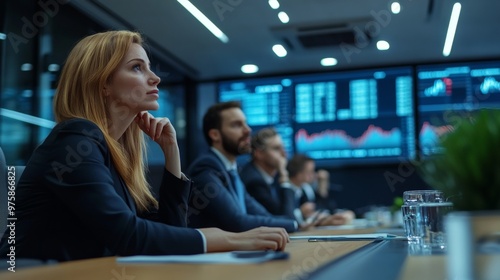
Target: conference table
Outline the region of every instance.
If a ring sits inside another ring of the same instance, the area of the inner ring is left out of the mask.
[[[330,279],[381,279],[385,280],[398,279],[404,280],[413,279],[446,279],[444,255],[416,256],[409,254],[407,241],[401,240],[375,240],[311,242],[307,239],[291,240],[285,251],[289,253],[289,258],[284,260],[273,260],[262,263],[242,264],[191,264],[169,263],[125,264],[116,262],[116,257],[110,257],[73,261],[50,265],[19,269],[15,272],[4,271],[0,272],[0,280],[26,279],[49,280],[60,279],[82,280],[95,279],[118,280],[179,279],[235,279],[239,280],[282,279],[292,280],[299,279],[311,279],[315,280]],[[316,235],[314,236],[349,234],[359,234],[372,233],[376,231],[383,232],[383,229],[368,228],[362,229],[330,229],[315,229],[290,235],[293,236]]]

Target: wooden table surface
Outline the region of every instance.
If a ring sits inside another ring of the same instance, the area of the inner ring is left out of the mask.
[[[308,240],[293,240],[286,246],[286,252],[290,253],[290,258],[286,260],[277,260],[259,264],[118,264],[115,257],[110,257],[68,262],[52,265],[21,269],[14,273],[7,271],[0,272],[0,279],[5,280],[26,279],[49,280],[69,279],[74,280],[104,279],[109,280],[138,280],[161,279],[224,279],[249,280],[280,279],[293,280],[304,279],[307,273],[311,272],[328,263],[359,249],[370,243],[369,241],[306,242]],[[446,255],[414,255],[402,251],[402,256],[406,258],[404,265],[393,268],[399,270],[401,267],[400,275],[395,279],[404,280],[414,280],[419,279],[434,280],[447,280],[446,269]],[[479,272],[476,278],[482,280],[500,280],[500,255],[484,255],[478,256],[476,266]],[[365,229],[363,230],[315,230],[297,233],[292,235],[326,235],[372,233],[374,229]],[[363,269],[362,267],[352,267],[352,271]],[[371,279],[378,279],[375,273]],[[380,258],[386,257],[382,253]]]
[[[340,242],[307,242],[307,240],[293,240],[286,246],[286,252],[291,253],[288,260],[277,260],[259,264],[118,264],[115,257],[111,257],[67,262],[53,265],[22,269],[13,273],[8,271],[0,272],[0,279],[4,280],[25,279],[50,280],[64,279],[79,280],[99,279],[114,280],[169,279],[235,279],[239,280],[282,279],[301,279],[308,273],[327,263],[356,250],[370,243],[370,241]],[[361,233],[373,232],[373,228],[364,230],[315,230],[293,234],[295,235],[321,235]]]

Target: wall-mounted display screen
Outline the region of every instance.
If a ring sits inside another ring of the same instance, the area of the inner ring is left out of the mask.
[[[440,138],[453,129],[459,118],[468,117],[469,113],[479,109],[488,108],[500,108],[500,62],[493,62],[450,64],[430,65],[417,67],[418,113],[418,126],[419,148],[423,156],[439,153],[441,149],[438,143]]]
[[[347,72],[324,75],[306,76],[294,79],[295,91],[295,118],[294,129],[295,151],[299,153],[305,153],[317,160],[318,165],[326,165],[330,166],[352,164],[383,163],[395,162],[415,157],[415,147],[412,72],[411,68],[401,68],[381,69]]]
[[[249,124],[254,131],[264,127],[274,126],[282,136],[289,155],[304,153],[315,159],[318,166],[332,166],[397,162],[415,157],[415,140],[412,67],[395,68],[366,70],[322,74],[223,82],[219,84],[219,101],[237,100],[241,102]]]

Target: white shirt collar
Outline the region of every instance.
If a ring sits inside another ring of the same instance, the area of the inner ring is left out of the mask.
[[[266,183],[269,185],[273,184],[274,180],[274,177],[271,176],[261,168],[258,165],[254,164],[256,168],[263,177]]]
[[[213,147],[210,147],[211,149],[218,157],[223,163],[227,171],[228,170],[237,170],[237,166],[236,161],[234,162],[229,161],[220,151]]]

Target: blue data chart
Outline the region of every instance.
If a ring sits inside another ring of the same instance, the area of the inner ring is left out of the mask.
[[[396,128],[386,131],[376,126],[370,125],[364,133],[357,138],[347,134],[345,130],[327,130],[317,133],[311,135],[304,129],[298,131],[295,137],[297,152],[309,154],[311,157],[320,159],[327,158],[375,157],[378,156],[401,156],[402,152],[399,147],[402,141],[401,129]]]
[[[371,125],[358,137],[353,137],[343,130],[327,130],[317,133],[311,135],[304,129],[299,130],[296,135],[297,148],[299,152],[305,152],[319,150],[319,151],[333,149],[353,149],[364,148],[368,149],[373,148],[387,148],[399,146],[402,140],[400,129],[396,128],[386,131],[379,127]]]
[[[426,88],[423,91],[424,96],[428,97],[439,96],[451,96],[452,94],[452,89],[453,81],[449,78],[440,78],[442,79],[438,79],[434,80],[433,85]]]
[[[445,136],[445,135],[453,130],[453,125],[445,125],[435,126],[430,124],[428,121],[424,121],[419,132],[420,146],[423,154],[430,154],[439,153],[440,149],[439,144],[440,138]]]
[[[490,94],[495,94],[500,93],[500,81],[499,81],[494,77],[485,77],[481,83],[479,85],[476,90],[478,90],[481,94],[485,95]]]

